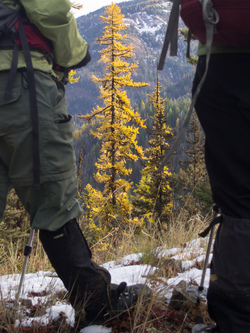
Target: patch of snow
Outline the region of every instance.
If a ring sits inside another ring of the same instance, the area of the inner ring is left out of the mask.
[[[167,281],[168,285],[173,287],[183,280],[189,283],[192,282],[197,283],[195,284],[200,285],[202,274],[202,270],[196,268],[192,268],[192,269],[186,271],[182,273],[178,273],[178,274],[176,277],[168,279]],[[208,288],[210,274],[210,270],[209,267],[206,271],[206,275],[204,283],[204,287]]]
[[[112,332],[112,328],[107,328],[103,326],[95,325],[91,326],[85,328],[80,331],[80,333],[110,333]]]
[[[116,261],[110,261],[102,265],[105,268],[109,270],[115,267],[121,267],[129,265],[133,262],[139,262],[142,256],[142,253],[137,253],[139,254],[132,254],[128,255],[121,259]]]
[[[51,321],[56,320],[63,314],[66,318],[66,322],[72,327],[74,326],[75,320],[75,313],[73,307],[70,305],[65,303],[57,302],[56,304],[47,309],[46,310],[46,314],[40,317],[26,318],[20,320],[16,320],[15,324],[15,328],[18,328],[20,325],[24,327],[28,327],[34,324],[35,323],[42,325],[48,325]]]
[[[160,29],[163,24],[166,25],[166,24],[165,20],[158,16],[153,15],[149,15],[145,12],[141,12],[137,13],[131,14],[129,18],[125,18],[124,20],[125,24],[132,26],[136,28],[140,34],[144,33],[144,32],[153,34]]]
[[[138,284],[146,284],[147,282],[147,277],[148,275],[153,273],[156,269],[155,267],[152,267],[148,265],[131,265],[133,266],[116,267],[109,270],[110,273],[112,278],[112,283],[118,284],[123,281],[127,283],[127,285]]]
[[[177,248],[168,249],[166,250],[160,247],[155,250],[155,254],[161,257],[170,257],[181,261],[184,272],[177,275],[176,277],[168,279],[162,278],[153,281],[155,290],[165,297],[168,303],[170,301],[174,288],[182,279],[188,283],[192,282],[194,287],[200,284],[202,274],[202,270],[193,267],[198,262],[204,260],[207,240],[196,239],[191,242],[187,243],[183,249]],[[140,283],[150,285],[150,276],[158,269],[149,265],[135,264],[140,261],[142,254],[140,253],[126,256],[118,261],[111,261],[102,265],[109,270],[112,278],[112,283],[118,284],[123,281],[130,285]],[[66,291],[62,282],[55,273],[47,272],[38,272],[33,274],[26,274],[22,290],[21,299],[30,300],[32,305],[41,304],[49,304],[48,300],[52,298],[55,292]],[[60,302],[56,302],[56,304],[48,307],[44,316],[29,318],[26,314],[22,319],[16,320],[15,327],[24,326],[31,326],[35,323],[42,325],[46,325],[63,315],[70,326],[74,326],[75,316],[74,310],[70,304]],[[18,288],[20,277],[19,273],[0,277],[0,292],[2,297],[6,302],[14,300]],[[81,333],[111,333],[112,329],[101,326],[90,326],[81,330]],[[206,269],[204,287],[207,288],[209,283],[210,269]],[[208,258],[211,262],[212,255]],[[37,297],[36,293],[42,295]]]

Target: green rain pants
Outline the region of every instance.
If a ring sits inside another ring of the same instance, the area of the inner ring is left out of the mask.
[[[76,198],[77,190],[77,181],[75,159],[75,154],[73,146],[72,123],[72,118],[68,113],[64,85],[49,74],[35,70],[39,125],[40,169],[41,189],[34,209],[33,204],[34,193],[33,188],[33,164],[32,141],[32,127],[29,100],[29,93],[26,70],[18,70],[15,80],[12,97],[8,100],[4,99],[4,94],[8,77],[10,71],[0,71],[0,220],[2,222],[8,191],[13,187],[28,213],[34,210],[34,216],[32,227],[36,229],[41,229],[53,231],[57,230],[70,220],[80,215],[82,211]]]

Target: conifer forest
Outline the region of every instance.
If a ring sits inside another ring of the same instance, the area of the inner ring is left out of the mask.
[[[82,203],[86,218],[96,241],[115,228],[125,230],[130,224],[134,225],[138,233],[145,229],[155,228],[159,233],[168,228],[169,221],[183,209],[189,217],[197,213],[207,214],[211,208],[212,198],[204,161],[204,137],[197,118],[194,112],[188,129],[183,137],[182,142],[168,161],[164,164],[164,158],[177,137],[190,105],[190,90],[194,68],[185,58],[185,33],[180,30],[179,43],[180,57],[166,59],[165,72],[157,71],[157,59],[162,43],[155,43],[163,36],[162,31],[167,25],[159,26],[158,11],[162,3],[166,14],[170,13],[164,1],[134,1],[126,5],[126,18],[118,4],[109,5],[98,19],[94,14],[90,21],[99,20],[101,29],[93,42],[94,51],[92,61],[88,71],[84,70],[79,71],[79,82],[70,86],[69,97],[69,105],[75,112],[75,126],[74,133],[76,153],[78,164],[79,199]],[[82,101],[85,108],[78,104],[80,99],[85,99],[86,85],[91,85],[91,91],[97,94],[92,108],[88,99]],[[131,22],[139,22],[139,13],[141,13],[139,26],[144,26],[145,31],[141,34],[135,33],[136,28]],[[78,23],[83,32],[87,23],[83,20]],[[138,52],[139,42],[142,50]],[[148,45],[146,51],[142,45]],[[86,78],[91,75],[91,82]],[[153,35],[151,26],[155,27]],[[91,43],[93,37],[89,36]],[[151,22],[153,17],[155,22]]]

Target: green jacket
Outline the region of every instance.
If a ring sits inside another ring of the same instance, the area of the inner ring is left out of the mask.
[[[14,9],[18,9],[21,3],[22,4],[30,21],[39,29],[42,34],[52,42],[53,46],[53,52],[55,63],[64,67],[70,67],[76,65],[81,62],[87,53],[88,46],[85,40],[79,34],[76,21],[73,15],[70,11],[71,7],[70,1],[66,0],[1,0],[6,5]],[[53,74],[52,66],[42,54],[35,51],[31,51],[33,66],[36,69]],[[11,68],[12,54],[12,50],[0,50],[0,70],[7,70]],[[19,51],[18,68],[26,67],[24,57],[22,51]]]

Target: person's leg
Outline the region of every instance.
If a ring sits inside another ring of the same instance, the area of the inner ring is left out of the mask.
[[[78,313],[85,309],[86,313],[86,318],[88,321],[97,320],[104,311],[106,311],[107,302],[110,291],[111,277],[107,270],[97,265],[91,261],[91,252],[76,220],[73,219],[56,231],[53,232],[45,230],[40,230],[40,239],[52,265],[63,282],[66,288],[69,292],[69,299],[71,304]],[[84,313],[82,313],[82,319],[84,319]]]
[[[221,224],[217,233],[213,253],[213,259],[211,267],[211,274],[210,285],[208,291],[208,306],[209,312],[218,325],[219,332],[226,333],[245,333],[250,332],[250,272],[249,267],[250,263],[249,254],[250,247],[249,243],[250,239],[250,219],[238,219],[223,214]]]
[[[10,183],[8,179],[8,175],[6,166],[2,163],[1,158],[0,161],[0,222],[3,220],[4,212],[5,211],[7,195],[10,189]],[[1,137],[0,139],[0,157],[2,152],[1,149]]]
[[[87,323],[105,320],[106,316],[114,315],[128,309],[131,305],[135,305],[139,294],[145,293],[149,296],[150,290],[143,286],[136,286],[126,287],[124,282],[117,286],[110,283],[110,273],[91,261],[91,253],[75,218],[80,215],[82,210],[76,198],[77,192],[77,181],[71,117],[67,112],[64,86],[48,74],[35,71],[39,121],[39,131],[41,166],[40,172],[41,178],[41,190],[35,195],[33,188],[32,130],[29,107],[29,94],[25,71],[18,74],[14,85],[15,97],[11,103],[7,103],[1,110],[1,117],[4,121],[0,123],[5,130],[3,137],[3,143],[8,153],[4,161],[8,171],[8,176],[26,210],[33,213],[32,227],[40,230],[40,239],[53,266],[69,292],[71,305],[75,308],[79,321]]]
[[[249,78],[250,73],[249,54],[220,54],[211,56],[208,75],[199,95],[195,107],[198,116],[206,136],[205,149],[205,154],[206,164],[209,175],[214,201],[224,214],[239,218],[250,218],[250,175],[249,171],[250,165],[250,154],[248,154],[248,145],[250,141],[250,83]],[[205,67],[205,57],[200,57],[193,85],[193,93],[203,74]]]
[[[214,201],[222,211],[223,219],[215,240],[211,272],[211,278],[208,293],[208,309],[211,316],[217,323],[219,332],[226,333],[245,333],[250,332],[250,304],[249,300],[250,290],[250,277],[248,272],[250,244],[250,156],[247,152],[250,139],[250,83],[248,78],[250,73],[249,55],[237,55],[212,55],[208,76],[196,103],[196,110],[206,136],[205,153],[207,169],[209,174]],[[204,71],[205,65],[205,57],[200,57],[193,87],[194,91]]]
[[[52,231],[56,231],[72,219],[81,215],[82,210],[76,198],[77,194],[77,182],[75,158],[75,153],[73,145],[72,118],[68,113],[64,87],[60,82],[52,78],[51,75],[41,72],[35,71],[38,110],[39,124],[39,140],[40,168],[41,190],[36,194],[37,202],[34,208],[35,212],[32,227],[36,229],[40,229]],[[29,107],[29,93],[26,72],[17,73],[17,85],[19,84],[20,97],[11,105],[6,106],[5,114],[9,123],[9,128],[3,139],[10,155],[6,163],[8,167],[9,178],[25,208],[29,213],[32,210],[34,194],[33,187],[33,142],[31,117]],[[15,122],[11,121],[15,113]]]
[[[40,234],[41,241],[52,264],[65,286],[69,290],[70,300],[75,309],[79,310],[82,305],[86,309],[89,321],[94,320],[107,302],[110,285],[110,274],[91,261],[91,253],[75,219],[82,211],[76,198],[77,190],[77,179],[75,169],[75,159],[71,123],[71,118],[67,113],[66,103],[63,86],[58,82],[52,79],[50,75],[36,71],[37,93],[39,121],[41,168],[41,189],[38,193],[36,202],[34,202],[32,145],[32,126],[29,108],[29,95],[26,72],[18,72],[14,86],[13,98],[10,102],[2,99],[9,73],[1,73],[0,98],[1,107],[0,142],[0,207],[1,219],[5,207],[8,188],[10,182],[14,187],[27,212],[34,210],[34,218],[32,228],[41,229]]]
[[[13,115],[17,109],[15,109],[16,100],[20,97],[20,79],[14,86],[13,97],[7,101],[4,97],[5,90],[8,77],[8,71],[0,71],[0,133],[0,222],[2,222],[6,205],[7,195],[11,187],[11,183],[9,177],[9,166],[11,159],[11,155],[10,150],[12,149],[11,145],[6,144],[4,137],[11,126],[15,126],[16,122],[16,119]],[[13,106],[13,113],[10,112],[10,110]],[[19,128],[21,125],[19,123]]]

